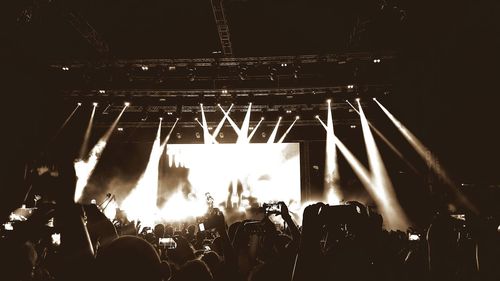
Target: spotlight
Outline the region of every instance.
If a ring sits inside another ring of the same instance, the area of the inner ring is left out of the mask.
[[[289,110],[286,110],[287,115],[288,114],[291,114],[292,112],[292,111],[288,109]]]
[[[177,132],[179,133],[176,133],[176,137],[177,139],[181,139],[182,137],[181,133]]]
[[[69,69],[69,67],[65,66],[64,65],[61,69],[64,71],[68,71]]]
[[[99,90],[98,92],[101,94],[105,94],[106,91],[104,90]]]
[[[117,130],[121,132],[124,130],[122,127],[118,127]]]
[[[193,119],[196,121],[198,121],[198,118],[196,117]]]
[[[354,85],[348,85],[347,88],[349,89],[353,89],[354,87]]]
[[[360,98],[357,98],[355,99],[357,103],[358,102],[360,101]]]
[[[130,106],[130,102],[126,102],[123,104],[127,107]]]
[[[377,100],[375,97],[371,99],[374,101],[378,101]]]
[[[327,99],[326,101],[329,105],[331,103],[331,99]]]
[[[357,127],[356,125],[350,125],[350,128],[353,129]]]
[[[266,132],[262,132],[261,135],[262,138],[266,138],[267,135]]]
[[[79,102],[78,101],[77,106],[81,106],[82,104],[83,103]]]
[[[173,113],[171,112],[167,112],[167,115],[173,115]]]
[[[141,68],[143,71],[147,71],[149,69],[148,66],[143,66]]]
[[[315,118],[318,119],[319,119],[319,115],[315,115]]]
[[[282,67],[286,67],[287,65],[287,63],[282,63],[281,65]]]
[[[159,120],[162,121],[163,119],[163,117],[159,117]]]
[[[261,116],[261,120],[264,120],[266,118],[262,117]]]
[[[283,119],[282,118],[282,116],[279,116],[279,120]]]
[[[374,59],[373,62],[376,63],[380,63],[381,60],[379,59]]]
[[[195,135],[195,136],[198,140],[201,136],[199,132],[196,132]]]
[[[296,115],[298,116],[295,116],[296,121],[297,120],[300,119],[300,116]]]
[[[220,138],[224,138],[224,133],[222,132],[220,132],[219,135]]]
[[[227,94],[228,93],[227,89],[223,89],[222,92],[222,94]]]
[[[95,107],[99,105],[98,104],[97,102],[93,102],[93,106]]]

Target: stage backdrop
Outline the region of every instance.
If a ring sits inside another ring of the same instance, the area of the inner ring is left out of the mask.
[[[207,192],[214,198],[214,206],[226,206],[229,201],[232,206],[247,208],[252,203],[260,203],[272,201],[283,201],[288,204],[295,203],[300,203],[301,188],[300,173],[300,156],[299,143],[259,144],[219,144],[215,145],[193,144],[170,144],[166,146],[167,164],[163,166],[164,171],[160,171],[159,208],[164,203],[181,194],[188,197],[204,197]]]

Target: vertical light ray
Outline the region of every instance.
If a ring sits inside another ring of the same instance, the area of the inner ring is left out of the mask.
[[[250,122],[251,112],[252,103],[249,103],[249,104],[244,120],[237,139],[237,143],[249,143],[248,138],[248,134],[249,126]]]
[[[207,123],[206,118],[204,111],[203,105],[204,104],[200,103],[202,118],[202,123],[204,142],[206,144],[210,144],[213,142],[211,138],[210,138],[211,136],[209,132]]]
[[[334,137],[335,136],[334,131],[333,116],[331,106],[331,100],[327,100],[328,107],[327,126],[325,165],[324,189],[326,193],[325,196],[329,204],[336,204],[340,203],[341,193],[338,185],[339,181],[339,176],[337,154],[335,142]]]
[[[204,141],[205,144],[211,144],[218,143],[216,139],[208,132],[208,127],[205,126],[201,123],[200,123],[198,119],[195,119],[195,120],[200,126],[203,129],[204,133],[204,140],[207,139],[210,141],[208,143]],[[207,134],[205,136],[205,130]]]
[[[282,117],[280,116],[271,134],[271,135],[268,140],[267,143],[270,144],[274,143],[278,130],[280,122],[281,122]]]

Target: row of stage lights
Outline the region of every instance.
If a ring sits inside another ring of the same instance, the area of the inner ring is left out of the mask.
[[[141,65],[139,68],[143,71],[149,71],[149,66],[147,65]],[[381,59],[379,58],[375,58],[371,61],[376,64],[381,63]],[[71,67],[67,66],[61,66],[61,70],[64,71],[69,71]],[[168,70],[171,71],[176,70],[176,67],[174,66],[168,66]],[[241,65],[238,67],[242,70],[246,70],[246,67],[249,65]],[[290,64],[286,63],[282,63],[278,65],[282,67],[286,67]],[[194,71],[195,69],[194,67],[190,67],[189,70]],[[300,64],[297,64],[296,67],[297,68],[300,70]]]
[[[127,107],[128,107],[132,104],[129,102],[124,102],[124,106]],[[293,112],[289,109],[287,109],[286,112],[287,114],[291,114]],[[97,102],[93,102],[92,105],[97,108],[98,104]],[[355,101],[357,102],[361,101],[361,98],[356,98]],[[331,99],[327,99],[326,101],[327,103],[331,103]],[[78,106],[82,106],[82,102],[78,102],[77,105]],[[376,101],[376,98],[372,98],[372,100]],[[217,106],[221,106],[220,102],[219,104],[218,102]],[[203,103],[200,103],[200,106],[203,106]],[[347,102],[348,102],[348,100],[344,100]]]
[[[124,102],[124,107],[128,107],[132,104],[129,102]],[[120,127],[116,129],[119,131],[123,133],[124,129],[124,128]],[[357,128],[357,126],[353,124],[349,126],[351,127],[349,128],[353,129]],[[91,104],[95,107],[99,106],[97,102],[94,102]],[[294,117],[296,118],[294,119],[298,121],[300,118],[299,114]],[[361,101],[360,97],[355,99],[356,103]],[[332,100],[331,99],[327,99],[326,101],[329,105],[330,104]],[[315,114],[314,118],[319,120],[320,116]],[[290,110],[286,110],[287,115],[292,113],[292,111]],[[82,106],[82,102],[78,102],[76,106]],[[194,117],[194,121],[199,121],[198,117]],[[167,115],[172,115],[173,113],[168,111]],[[260,120],[263,121],[265,120],[265,117],[261,117]],[[159,117],[159,120],[162,121],[164,117]],[[377,99],[376,98],[372,98],[372,100],[377,101]],[[179,116],[178,118],[177,116],[176,121],[180,120]],[[220,102],[219,104],[218,102],[217,106],[221,106]],[[284,117],[280,116],[279,117],[280,120]],[[203,106],[202,102],[201,104],[200,102],[200,106]],[[348,103],[350,102],[346,100],[344,100]],[[221,137],[223,138],[223,134]],[[180,138],[179,136],[176,137]]]

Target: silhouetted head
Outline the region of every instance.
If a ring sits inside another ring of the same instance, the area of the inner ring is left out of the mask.
[[[154,233],[157,238],[161,238],[164,237],[165,233],[165,226],[162,224],[157,224],[154,228]]]
[[[159,256],[151,245],[143,239],[133,236],[122,236],[98,251],[96,259],[97,275],[99,280],[107,281],[116,280],[124,281],[127,280],[145,280],[158,281],[162,280],[162,268]]]
[[[200,281],[212,281],[213,279],[212,275],[208,267],[203,261],[199,260],[191,260],[184,264],[177,273],[173,279],[175,281],[189,281],[193,280]]]

